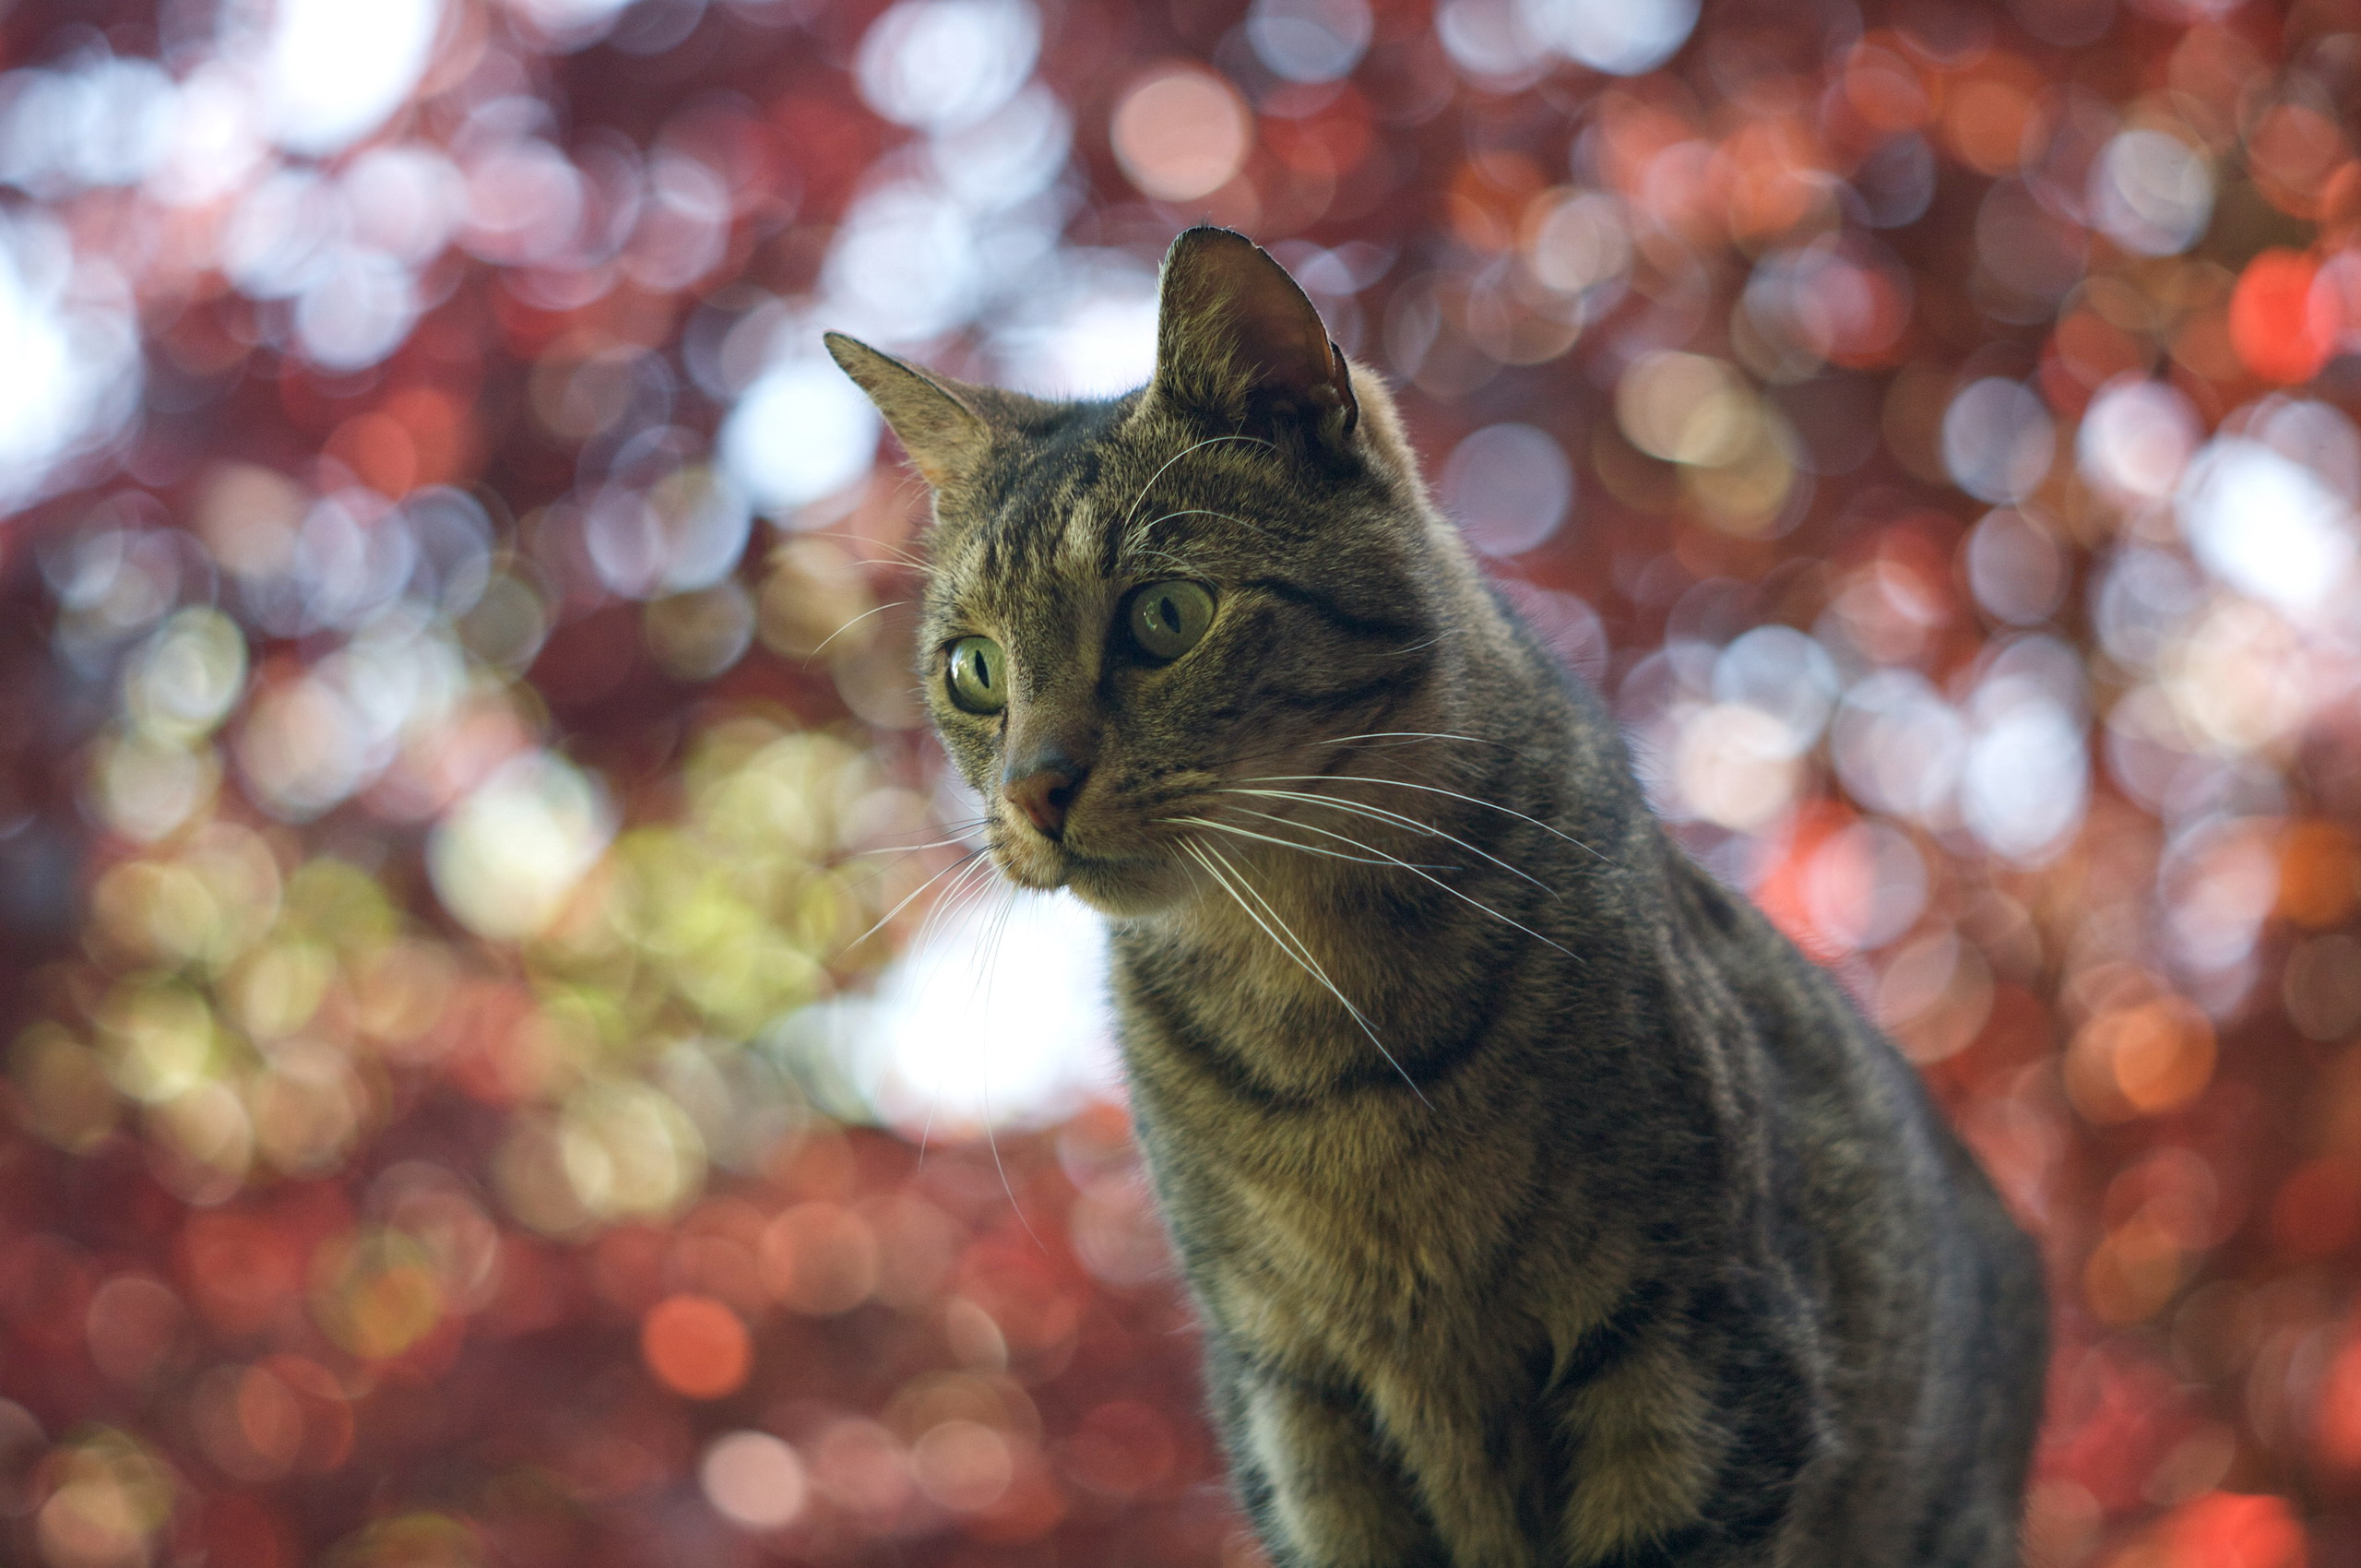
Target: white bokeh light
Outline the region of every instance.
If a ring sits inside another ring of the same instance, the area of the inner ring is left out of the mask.
[[[442,18],[441,0],[279,0],[262,60],[262,89],[275,139],[291,150],[318,157],[342,149],[376,128],[406,101],[424,70]]]
[[[2183,393],[2167,383],[2136,375],[2118,377],[2103,386],[2086,410],[2077,435],[2077,462],[2084,475],[2104,491],[2134,501],[2155,503],[2170,498],[2202,435],[2196,410]]]
[[[512,759],[461,802],[431,831],[426,863],[436,892],[450,913],[477,933],[495,940],[522,938],[541,929],[599,858],[615,829],[614,813],[599,782],[553,754],[538,751]]]
[[[1261,61],[1275,74],[1289,80],[1318,83],[1336,80],[1349,74],[1368,46],[1374,26],[1366,0],[1253,0],[1245,25],[1248,40]]]
[[[126,185],[141,182],[170,150],[177,125],[177,91],[172,78],[151,60],[102,57],[76,70],[26,69],[0,75],[0,181],[40,195],[81,186]]]
[[[886,969],[872,998],[833,1003],[825,1027],[865,1099],[889,1122],[909,1133],[943,1135],[978,1128],[1041,1125],[1069,1114],[1083,1099],[1109,1093],[1118,1077],[1108,1004],[1106,929],[1100,918],[1069,896],[1037,897],[994,888],[941,920]]]
[[[934,129],[954,128],[977,122],[997,110],[1015,93],[1032,69],[1040,42],[1040,18],[1026,0],[902,0],[877,18],[861,40],[857,74],[863,98],[879,113],[896,123]]]
[[[838,229],[823,272],[831,324],[863,337],[886,342],[916,342],[937,337],[969,318],[985,278],[976,220],[961,204],[923,184],[897,184],[872,192],[855,203]]]
[[[2355,521],[2351,505],[2311,469],[2255,440],[2225,436],[2212,443],[2192,462],[2176,500],[2177,515],[2199,561],[2230,586],[2281,608],[2300,612],[2319,609],[2343,589],[2356,560]]]
[[[1012,384],[1044,395],[1074,397],[1121,394],[1145,382],[1153,372],[1157,327],[1157,279],[1153,268],[1121,252],[1069,251],[1061,260],[1054,280],[1013,300],[1011,316],[996,329],[993,339]]]
[[[825,359],[794,358],[773,366],[752,384],[724,422],[718,442],[722,468],[757,509],[771,513],[789,510],[841,489],[865,474],[874,458],[881,422],[867,397],[833,364]]]
[[[1925,677],[1911,669],[1886,669],[1869,673],[1847,693],[1833,725],[1832,754],[1847,790],[1856,800],[1880,810],[1939,826],[1946,817],[1966,748],[1967,733],[1961,718]]]
[[[1518,0],[1517,12],[1528,35],[1578,63],[1606,73],[1629,76],[1651,71],[1669,59],[1688,38],[1699,17],[1698,0]]]
[[[1555,533],[1566,516],[1574,493],[1574,471],[1561,446],[1548,434],[1528,424],[1511,422],[1489,426],[1472,433],[1456,446],[1443,467],[1438,486],[1446,509],[1458,520],[1471,545],[1490,555],[1513,555],[1533,549]]]
[[[2046,478],[2056,452],[2056,434],[2048,410],[2036,393],[2022,383],[2000,377],[1987,377],[1964,387],[1947,407],[1941,428],[1941,447],[1946,467],[1961,488],[1979,500],[1994,504],[2022,501],[2034,493]]]
[[[295,308],[296,331],[306,357],[323,368],[340,373],[362,369],[384,359],[406,339],[416,321],[420,304],[411,274],[398,260],[371,248],[342,247],[322,278],[302,294]]]
[[[1056,95],[1037,84],[1025,89],[980,121],[936,135],[929,141],[928,155],[938,180],[952,196],[978,210],[996,209],[1035,196],[1055,180],[1065,166],[1072,136],[1072,117]]]
[[[126,420],[139,386],[138,338],[127,306],[113,291],[83,286],[70,242],[62,227],[42,217],[13,217],[0,209],[0,364],[8,368],[0,380],[0,507],[37,495],[52,466],[82,446],[108,436]]]
[[[2203,153],[2176,137],[2155,130],[2136,129],[2122,132],[2107,143],[2090,176],[2090,206],[2099,226],[2126,249],[2148,255],[2173,255],[2188,249],[2203,232],[2213,210],[2213,180]]]
[[[1981,687],[1969,705],[1975,724],[1960,775],[1960,811],[1968,827],[1995,853],[2018,862],[2038,862],[2053,856],[2082,820],[2088,796],[2088,760],[2082,725],[2052,695],[2020,678],[2002,676]]]
[[[804,1509],[809,1490],[804,1468],[794,1450],[782,1440],[765,1431],[741,1429],[718,1437],[707,1449],[697,1471],[702,1490],[715,1510],[742,1528],[760,1532],[778,1529],[794,1522]]]

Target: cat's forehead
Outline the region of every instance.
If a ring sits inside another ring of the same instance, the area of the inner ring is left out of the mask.
[[[1108,411],[1127,416],[1085,420],[1010,438],[972,490],[943,507],[933,551],[936,600],[1010,611],[1070,602],[1091,587],[1186,563],[1180,548],[1261,500],[1268,480],[1253,470],[1264,465],[1251,445],[1117,406]]]

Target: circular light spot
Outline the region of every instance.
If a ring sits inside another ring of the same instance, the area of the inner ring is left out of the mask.
[[[1440,487],[1447,508],[1458,518],[1471,545],[1490,555],[1514,555],[1535,548],[1553,534],[1562,522],[1574,494],[1574,470],[1561,447],[1549,434],[1525,423],[1503,423],[1482,428],[1462,440],[1443,467]]]
[[[445,817],[429,837],[427,859],[431,879],[446,908],[473,931],[494,939],[521,937],[541,929],[601,851],[612,831],[611,813],[595,781],[560,758],[538,752],[512,760]]]
[[[2260,378],[2287,385],[2305,381],[2319,372],[2336,345],[2337,315],[2315,287],[2319,267],[2308,255],[2283,249],[2265,250],[2249,262],[2232,295],[2228,322],[2231,343],[2240,361]]]
[[[1954,397],[1944,415],[1941,431],[1942,452],[1947,469],[1961,488],[1978,499],[1994,504],[2020,502],[2034,493],[2045,480],[2056,453],[2056,434],[2047,410],[2036,394],[2020,382],[1990,376],[1972,384]]]
[[[2149,255],[2175,255],[2189,248],[2203,232],[2213,212],[2213,182],[2203,154],[2175,137],[2155,130],[2130,130],[2113,137],[2102,152],[2090,178],[2091,207],[2098,225],[2126,249]]]
[[[1040,24],[1033,6],[1019,0],[904,0],[882,14],[862,39],[857,68],[862,96],[879,113],[899,124],[940,130],[969,125],[990,115],[1015,94],[1031,70],[1039,46]]]
[[[1145,195],[1159,201],[1190,201],[1205,196],[1228,183],[1241,169],[1252,142],[1252,125],[1246,108],[1228,83],[1208,72],[1186,65],[1161,68],[1130,89],[1115,110],[1109,127],[1114,151],[1128,178]]]
[[[2077,434],[2077,461],[2084,475],[2101,488],[2126,498],[2153,503],[2170,497],[2202,435],[2198,418],[2187,397],[2167,383],[2130,374],[2104,386],[2087,409]]]
[[[940,1505],[956,1512],[975,1512],[989,1507],[1006,1492],[1014,1476],[1014,1463],[1007,1441],[991,1427],[970,1420],[950,1420],[938,1424],[920,1436],[910,1452],[911,1471],[920,1490]]]
[[[1969,536],[1963,552],[1970,587],[1978,603],[1997,619],[2016,625],[2035,625],[2046,620],[2062,601],[2070,574],[2068,558],[2049,532],[2015,508],[1999,508],[1987,515]]]
[[[1775,717],[1743,703],[1718,703],[1697,709],[1681,724],[1673,757],[1673,771],[1684,801],[1703,819],[1735,831],[1750,832],[1765,826],[1786,810],[1794,799],[1800,769],[1786,727]]]
[[[728,1305],[707,1297],[683,1294],[668,1298],[650,1308],[642,1322],[641,1345],[643,1358],[652,1373],[670,1390],[691,1398],[712,1399],[730,1394],[742,1385],[753,1365],[752,1341],[744,1324]]]
[[[1629,367],[1616,388],[1615,402],[1618,422],[1627,438],[1639,449],[1667,461],[1709,467],[1729,463],[1744,452],[1753,433],[1752,400],[1737,371],[1719,360],[1678,351],[1661,350],[1643,354]]]
[[[699,1468],[700,1483],[709,1503],[725,1517],[745,1528],[758,1531],[777,1529],[792,1523],[803,1511],[809,1491],[803,1467],[790,1445],[770,1433],[741,1430],[722,1435],[708,1447]]]
[[[1830,943],[1846,949],[1880,947],[1907,931],[1925,908],[1928,884],[1925,861],[1908,836],[1890,824],[1871,819],[1853,823],[1832,836],[1812,851],[1802,878],[1802,899],[1815,929]]]
[[[438,0],[389,0],[356,6],[338,0],[289,0],[277,6],[260,84],[279,141],[294,151],[318,156],[338,150],[372,130],[407,99],[425,67],[442,18]]]
[[[867,472],[874,457],[880,422],[872,405],[849,380],[825,362],[798,359],[773,367],[753,382],[730,413],[719,432],[718,450],[723,467],[757,507],[769,511],[792,508],[840,490]]]
[[[2355,540],[2354,510],[2315,470],[2255,440],[2232,437],[2213,441],[2190,465],[2176,500],[2177,515],[2200,563],[2239,590],[2291,611],[2309,612],[2331,602],[2361,555]]]
[[[1687,39],[1699,17],[1698,0],[1521,0],[1516,9],[1527,33],[1579,63],[1609,74],[1631,76],[1651,71],[1670,58]]]
[[[407,337],[417,317],[420,303],[410,272],[400,261],[373,249],[341,250],[334,267],[299,296],[295,309],[295,327],[307,359],[339,374],[365,368],[386,357]]]
[[[1348,75],[1369,45],[1373,23],[1366,0],[1254,0],[1246,21],[1247,37],[1258,58],[1276,75],[1298,82],[1329,82]]]

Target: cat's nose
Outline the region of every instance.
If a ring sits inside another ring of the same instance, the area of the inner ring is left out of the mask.
[[[1053,840],[1061,837],[1069,808],[1079,793],[1087,769],[1061,754],[1037,759],[1023,769],[1012,768],[1003,786],[1003,795],[1024,814],[1036,828]]]

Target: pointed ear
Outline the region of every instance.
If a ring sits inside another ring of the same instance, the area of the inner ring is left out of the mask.
[[[973,473],[990,443],[990,432],[982,416],[962,395],[957,383],[947,383],[840,333],[825,333],[824,343],[836,364],[868,394],[929,484],[939,491]]]
[[[1164,262],[1160,288],[1157,368],[1151,392],[1157,399],[1190,409],[1226,424],[1270,435],[1292,429],[1318,442],[1341,446],[1358,424],[1358,411],[1349,370],[1305,292],[1275,259],[1241,234],[1208,224],[1186,231],[1174,241]]]

